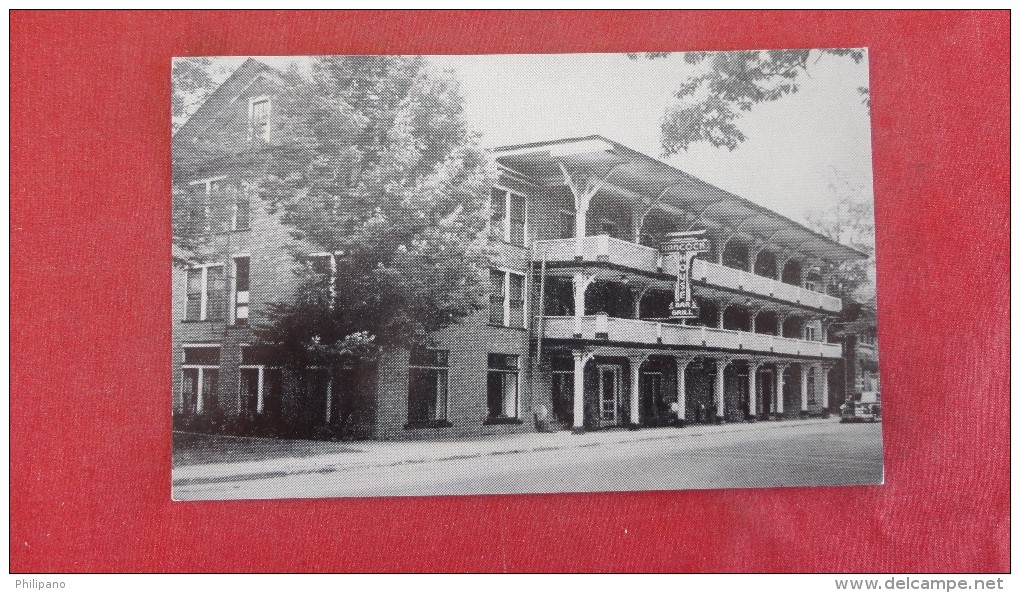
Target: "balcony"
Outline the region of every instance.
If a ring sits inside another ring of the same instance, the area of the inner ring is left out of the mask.
[[[746,271],[696,259],[692,267],[692,280],[709,286],[747,293],[832,313],[839,313],[843,307],[839,298],[785,283]],[[583,238],[583,261],[604,263],[647,273],[675,273],[676,267],[675,255],[662,255],[659,250],[604,235]],[[575,262],[576,244],[574,239],[536,241],[534,245],[534,261],[561,262]]]
[[[649,321],[614,318],[603,315],[592,315],[579,317],[545,317],[543,336],[548,339],[578,339],[653,346],[674,346],[715,349],[755,354],[803,356],[837,359],[841,358],[841,344],[809,341],[762,334],[697,326],[688,326]],[[581,322],[578,333],[577,318]],[[580,338],[575,337],[580,332]]]

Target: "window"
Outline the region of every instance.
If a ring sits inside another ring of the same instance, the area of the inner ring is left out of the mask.
[[[411,352],[409,364],[408,395],[408,426],[419,425],[448,425],[449,402],[448,397],[448,365],[449,353],[445,350],[416,349]]]
[[[328,253],[330,252],[309,253],[306,258],[311,271],[320,277],[327,288],[327,294],[330,303],[336,303],[337,293],[337,261],[338,257],[342,256],[344,252]]]
[[[504,325],[506,320],[504,304],[506,300],[505,283],[505,277],[506,273],[498,270],[490,270],[490,323],[497,325]]]
[[[501,188],[493,188],[491,195],[491,206],[492,212],[490,222],[490,236],[495,239],[522,246],[526,245],[526,204],[524,196]]]
[[[804,339],[810,341],[816,341],[817,337],[816,327],[812,325],[808,325],[804,327]]]
[[[487,396],[489,420],[517,420],[519,415],[518,403],[519,365],[519,356],[503,354],[488,354]]]
[[[231,230],[246,230],[250,229],[251,215],[251,202],[249,196],[248,189],[246,188],[237,192],[233,208],[233,213]]]
[[[270,126],[271,104],[270,99],[265,97],[251,99],[249,102],[249,140],[261,140],[267,142],[270,140]]]
[[[186,287],[187,301],[185,315],[185,319],[189,321],[222,320],[226,309],[226,296],[223,264],[218,263],[195,266],[186,270]]]
[[[239,392],[239,399],[242,411],[257,414],[271,414],[278,415],[282,404],[282,371],[278,368],[273,368],[265,365],[268,361],[265,353],[253,346],[243,346],[241,353]]]
[[[523,328],[525,326],[524,321],[524,298],[523,294],[524,276],[512,273],[508,273],[508,303],[507,314],[508,320],[507,325],[511,327]]]
[[[490,270],[490,323],[496,325],[519,328],[525,328],[524,301],[524,276],[520,274],[498,270]]]
[[[189,230],[194,233],[206,233],[225,230],[225,225],[227,221],[224,217],[224,195],[228,192],[225,175],[191,182],[189,217]]]
[[[235,275],[234,297],[235,307],[235,322],[239,324],[247,323],[249,315],[249,287],[250,265],[250,258],[246,256],[234,257]]]
[[[215,409],[217,405],[220,349],[218,345],[212,346],[203,345],[201,346],[184,346],[183,352],[181,396],[182,404],[182,413],[187,414],[197,414]]]

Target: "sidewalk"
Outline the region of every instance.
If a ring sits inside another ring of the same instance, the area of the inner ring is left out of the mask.
[[[299,474],[336,472],[377,467],[386,467],[482,457],[561,450],[645,441],[673,440],[717,434],[786,429],[814,424],[829,424],[838,422],[838,418],[788,419],[777,422],[735,423],[716,425],[691,425],[681,429],[676,427],[650,428],[635,431],[623,430],[594,431],[578,435],[566,431],[493,436],[467,440],[433,441],[361,441],[354,443],[344,451],[304,457],[282,457],[268,460],[192,465],[172,468],[172,482],[176,486],[280,477]],[[262,441],[266,439],[241,439],[249,441]]]

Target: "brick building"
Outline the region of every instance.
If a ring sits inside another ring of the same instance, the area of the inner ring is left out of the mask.
[[[295,288],[296,251],[328,270],[338,264],[334,255],[294,243],[285,227],[246,186],[277,139],[286,136],[286,122],[274,120],[273,91],[282,83],[267,66],[249,59],[221,86],[174,136],[175,186],[186,188],[184,223],[200,230],[204,241],[173,270],[174,419],[210,416],[299,424],[327,433],[342,404],[357,400],[356,435],[365,438],[392,439],[464,436],[535,430],[537,425],[574,430],[781,418],[829,412],[830,371],[841,359],[841,344],[828,342],[829,325],[842,314],[841,300],[824,293],[826,266],[866,256],[767,209],[715,187],[673,167],[597,135],[493,149],[501,177],[492,191],[491,235],[496,253],[489,274],[491,293],[487,311],[438,332],[432,349],[385,351],[371,371],[337,376],[319,368],[295,377],[255,352],[249,323],[268,303],[288,298]],[[676,238],[675,231],[697,231],[708,248],[685,267],[684,253],[659,248]],[[683,321],[672,316],[682,284],[695,317]],[[205,145],[234,146],[229,157],[210,157]],[[253,137],[262,141],[260,151],[248,150]]]

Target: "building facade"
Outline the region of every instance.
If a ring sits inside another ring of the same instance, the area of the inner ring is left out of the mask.
[[[842,344],[829,342],[829,326],[842,315],[842,302],[824,292],[829,266],[867,255],[828,239],[776,213],[713,186],[664,163],[597,135],[493,149],[501,177],[492,192],[490,295],[487,311],[438,332],[431,349],[384,351],[371,371],[338,376],[323,369],[310,369],[297,378],[258,354],[249,323],[269,304],[294,294],[298,251],[328,273],[337,256],[293,243],[288,230],[247,187],[264,153],[286,133],[286,123],[273,120],[272,90],[279,82],[266,66],[250,60],[220,87],[174,137],[175,185],[186,189],[185,223],[201,230],[204,240],[174,271],[174,417],[181,421],[215,417],[225,431],[236,418],[270,426],[281,423],[309,427],[308,434],[326,436],[337,423],[349,423],[356,437],[383,439],[454,437],[549,429],[582,431],[621,427],[634,428],[702,422],[735,422],[823,415],[836,407],[829,397],[834,368],[842,361]],[[687,264],[684,254],[660,249],[675,232],[698,232],[708,248]],[[688,289],[691,319],[675,318],[679,278]],[[230,158],[202,156],[204,142],[238,146]]]

